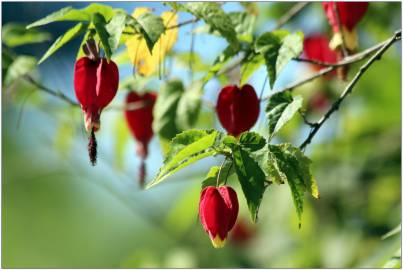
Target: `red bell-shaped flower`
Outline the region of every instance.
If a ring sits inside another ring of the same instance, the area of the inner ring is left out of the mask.
[[[319,34],[314,35],[308,36],[304,39],[304,52],[305,57],[311,60],[316,60],[321,62],[334,63],[338,62],[338,53],[330,49],[329,44],[329,39],[325,35]],[[323,68],[322,66],[313,64],[312,66],[316,71]]]
[[[327,16],[328,20],[332,27],[334,32],[339,32],[339,28],[338,26],[337,19],[335,11],[335,5],[336,5],[339,15],[341,25],[344,26],[351,32],[362,18],[366,12],[368,7],[368,2],[323,2],[322,4]]]
[[[216,109],[220,123],[226,129],[228,133],[236,137],[243,132],[248,130],[253,127],[257,120],[259,115],[260,107],[259,100],[254,89],[251,85],[247,84],[240,88],[236,85],[229,85],[223,88],[219,94]]]
[[[91,132],[92,130],[97,131],[100,127],[100,114],[103,108],[107,106],[112,100],[116,94],[119,82],[119,77],[118,68],[115,63],[111,60],[109,62],[104,58],[91,59],[88,57],[82,57],[76,62],[74,70],[74,83],[75,93],[78,100],[85,115],[85,126],[87,131]]]
[[[132,91],[127,94],[126,100],[126,107],[125,114],[128,125],[130,129],[138,144],[137,152],[139,156],[143,157],[147,157],[148,151],[148,144],[153,136],[152,124],[153,120],[153,108],[157,98],[157,94],[153,92],[144,93],[143,95],[137,93],[137,92]]]
[[[223,247],[227,238],[228,233],[233,227],[236,221],[238,215],[239,207],[237,196],[235,191],[231,187],[225,186],[218,187],[211,186],[204,188],[201,194],[199,206],[199,217],[205,231],[208,233],[214,247],[219,248]]]
[[[145,181],[145,159],[148,154],[148,145],[153,135],[152,125],[153,119],[153,108],[156,101],[157,95],[156,93],[152,92],[145,93],[141,95],[136,92],[132,91],[127,94],[126,100],[126,106],[125,115],[127,122],[128,126],[130,130],[137,142],[137,153],[141,158],[141,163],[139,171],[139,178],[140,186],[143,186]]]

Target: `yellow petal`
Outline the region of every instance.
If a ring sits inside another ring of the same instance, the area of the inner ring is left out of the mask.
[[[226,240],[227,239],[221,239],[219,235],[217,234],[215,238],[210,240],[212,241],[212,243],[215,249],[216,248],[221,248],[225,246]]]
[[[358,36],[356,31],[354,28],[351,32],[343,26],[342,25],[342,30],[346,48],[351,51],[353,51],[358,48]],[[342,46],[342,36],[341,32],[336,32],[333,36],[330,42],[329,47],[333,50],[335,50]]]

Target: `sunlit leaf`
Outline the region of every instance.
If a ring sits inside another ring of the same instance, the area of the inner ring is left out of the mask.
[[[106,26],[106,29],[109,35],[108,41],[110,49],[111,49],[112,53],[118,48],[120,39],[123,31],[125,28],[126,20],[127,16],[125,13],[121,13],[119,12],[114,15],[110,21]]]
[[[72,40],[81,34],[84,33],[87,28],[87,24],[79,23],[75,25],[75,26],[71,28],[64,34],[57,39],[56,40],[42,57],[39,61],[38,64],[40,64],[64,45]]]
[[[238,50],[240,45],[238,40],[236,34],[234,27],[230,18],[221,8],[219,4],[212,2],[193,2],[191,3],[186,3],[185,8],[191,13],[198,18],[202,19],[210,26],[212,30],[216,30],[227,40],[230,45],[234,50]]]
[[[302,97],[300,96],[293,97],[289,92],[278,92],[271,96],[267,104],[266,110],[266,114],[268,119],[269,131],[269,138],[271,139],[294,115],[302,106]]]
[[[92,21],[94,25],[97,35],[99,38],[103,47],[105,53],[106,59],[110,59],[112,55],[112,50],[109,41],[110,36],[106,28],[106,21],[102,14],[98,13],[93,14],[93,19]]]
[[[177,80],[173,80],[168,82],[162,86],[159,92],[156,103],[154,107],[154,113],[153,130],[161,137],[170,140],[181,131],[176,125],[177,109],[178,105],[181,97],[184,92],[184,87],[181,81]]]
[[[264,192],[266,188],[265,181],[265,174],[261,169],[256,161],[252,158],[247,150],[243,149],[241,145],[235,144],[232,148],[232,152],[234,163],[236,173],[246,199],[251,217],[254,222],[258,221],[257,220],[258,212],[263,196]]]
[[[284,144],[276,145],[269,145],[270,157],[269,161],[271,165],[271,169],[272,177],[276,179],[275,182],[286,180],[290,188],[297,214],[301,223],[301,218],[303,211],[304,192],[308,192],[315,198],[319,198],[319,193],[317,185],[311,173],[310,167],[311,161],[297,148],[288,143]]]
[[[280,73],[286,64],[293,58],[298,56],[302,52],[303,46],[303,36],[302,32],[291,34],[287,31],[283,30],[279,30],[271,32],[267,32],[261,35],[257,40],[255,46],[256,51],[264,56],[270,80],[270,85],[272,89],[274,84],[277,77]]]
[[[179,134],[172,140],[169,152],[167,154],[163,165],[155,178],[146,186],[149,188],[159,183],[174,173],[198,160],[212,155],[217,154],[216,148],[221,142],[222,134],[217,131],[189,130]]]
[[[240,85],[243,85],[247,83],[249,79],[257,69],[259,69],[265,62],[263,57],[261,54],[257,54],[251,53],[241,64],[241,76]]]

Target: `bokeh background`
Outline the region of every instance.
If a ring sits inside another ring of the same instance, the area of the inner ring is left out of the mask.
[[[139,190],[136,179],[139,160],[135,154],[135,143],[128,131],[121,111],[107,111],[102,114],[102,129],[98,135],[99,159],[96,167],[90,166],[86,150],[87,139],[83,126],[81,111],[37,89],[19,77],[2,88],[2,268],[53,268],[218,267],[283,267],[287,268],[322,267],[381,267],[388,263],[393,266],[400,261],[400,231],[385,239],[381,237],[401,224],[401,44],[393,46],[362,78],[341,108],[322,128],[305,153],[313,160],[313,169],[321,194],[321,199],[316,201],[307,197],[300,230],[288,186],[272,186],[265,193],[257,224],[251,224],[242,193],[238,191],[241,208],[239,219],[243,226],[238,228],[238,238],[231,237],[225,249],[214,249],[198,221],[197,212],[201,182],[211,166],[221,163],[219,158],[209,158],[187,168],[156,187],[146,191]],[[371,2],[367,13],[358,26],[361,50],[385,40],[401,27],[401,4],[397,2]],[[77,39],[64,47],[37,68],[32,74],[47,87],[58,90],[75,99],[72,81],[75,57],[81,40]],[[2,2],[2,27],[11,22],[27,24],[65,6],[84,7],[89,3],[38,2],[6,3]],[[301,30],[307,35],[318,32],[331,33],[320,3],[311,3],[283,28],[293,31]],[[255,34],[273,29],[276,21],[296,3],[255,3],[259,11]],[[225,40],[208,34],[196,34],[193,48],[207,68],[227,45]],[[53,36],[51,41],[12,48],[16,53],[41,57],[54,39],[74,24],[60,21],[40,28]],[[347,82],[319,79],[296,90],[309,101],[316,93],[323,91],[335,96],[341,93]],[[291,141],[298,146],[310,130],[297,115],[274,142]],[[282,73],[274,87],[279,88],[313,71],[306,64],[291,62]],[[149,182],[163,162],[159,141],[154,137],[147,163]],[[157,15],[169,8],[161,3],[137,2],[103,3],[132,12],[135,7],[152,7]],[[192,25],[181,28],[173,51],[178,54],[189,51]],[[171,76],[180,78],[189,85],[188,66],[173,58]],[[222,129],[210,108],[204,107],[198,125]],[[205,88],[205,99],[215,102],[222,83],[214,78]],[[266,73],[264,66],[249,80],[259,92],[262,88]],[[132,75],[132,66],[119,65],[121,81]],[[222,5],[225,11],[245,10],[240,3],[228,2]],[[264,112],[253,130],[265,133]],[[126,93],[120,90],[112,104],[121,105]],[[323,113],[323,109],[310,111],[308,117],[314,121]],[[150,81],[148,87],[157,91],[162,82],[157,79]],[[360,63],[350,67],[349,79],[358,70]],[[239,80],[239,70],[235,70],[228,80]],[[190,14],[180,13],[179,22],[191,18]],[[240,191],[233,178],[228,182]],[[272,90],[266,84],[265,95]],[[241,234],[242,228],[249,233]]]

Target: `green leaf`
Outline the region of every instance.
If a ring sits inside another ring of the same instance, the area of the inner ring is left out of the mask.
[[[264,137],[259,134],[255,132],[245,132],[243,133],[242,133],[239,139],[239,142],[242,147],[248,150],[253,152],[263,148],[266,144],[266,141]]]
[[[221,173],[220,170],[220,166],[215,166],[211,167],[211,168],[205,179],[203,180],[202,185],[202,189],[203,189],[208,186],[216,186],[217,184],[217,178],[218,180],[218,184],[219,186],[224,185],[229,176],[230,176],[235,173],[233,162],[229,160],[225,160],[222,167],[221,168]]]
[[[153,130],[161,137],[165,139],[171,140],[177,134],[181,131],[176,124],[177,110],[179,102],[184,91],[184,86],[180,80],[172,80],[163,85],[160,91],[153,111],[154,117],[153,126]]]
[[[92,17],[95,13],[101,14],[105,19],[108,23],[111,20],[115,13],[116,12],[125,12],[124,10],[120,9],[113,9],[111,6],[97,3],[91,3],[91,4],[84,8],[79,10],[88,15],[88,21],[90,21]]]
[[[255,47],[256,52],[261,53],[264,57],[270,79],[270,85],[272,89],[274,84],[277,77],[280,73],[286,64],[293,58],[298,56],[302,52],[303,46],[303,36],[302,32],[299,32],[292,34],[284,30],[279,30],[271,32],[267,32],[263,34],[258,38],[256,42]]]
[[[234,25],[238,40],[246,42],[252,42],[253,38],[252,34],[253,32],[254,25],[257,17],[246,12],[231,12],[227,14],[231,20],[232,24]]]
[[[114,15],[110,21],[106,26],[106,29],[109,35],[108,41],[110,49],[111,49],[112,53],[118,48],[120,39],[122,35],[122,33],[125,27],[126,22],[127,14],[119,12]]]
[[[401,248],[399,248],[394,254],[383,266],[383,268],[389,268],[387,269],[393,268],[400,269],[401,267]]]
[[[94,25],[97,34],[100,40],[104,50],[106,58],[109,60],[112,56],[112,52],[111,48],[109,44],[109,40],[110,36],[106,28],[106,21],[102,14],[98,13],[95,13],[92,21]]]
[[[240,46],[235,30],[230,17],[222,10],[219,4],[212,2],[193,2],[191,3],[186,3],[185,8],[191,13],[198,18],[203,20],[210,26],[213,31],[216,30],[227,40],[230,45],[234,50],[238,50]]]
[[[223,52],[218,55],[208,73],[203,80],[204,85],[205,84],[219,72],[222,68],[231,58],[237,54],[237,51],[233,50],[234,49],[230,46],[228,46]]]
[[[4,83],[6,86],[12,83],[12,82],[28,73],[34,69],[36,65],[36,60],[34,57],[23,55],[16,57],[12,63],[10,65],[7,70],[7,73],[5,74]]]
[[[2,31],[2,42],[6,45],[10,47],[14,47],[29,44],[38,43],[51,40],[51,35],[48,33],[39,31],[35,29],[31,29],[27,30],[25,26],[21,24],[15,23],[8,23],[3,26]]]
[[[268,102],[266,109],[266,114],[268,119],[269,125],[269,139],[271,139],[293,116],[302,106],[302,97],[300,96],[293,97],[288,91],[284,92],[278,92],[271,96]]]
[[[159,172],[152,182],[149,183],[146,188],[149,188],[161,182],[172,174],[196,161],[209,156],[217,154],[216,148],[221,144],[222,133],[217,131],[189,130],[179,134],[172,140],[170,148],[164,161],[164,165],[161,167]]]
[[[152,50],[155,44],[163,33],[165,32],[165,26],[161,17],[157,16],[152,13],[144,13],[137,19],[137,23],[141,26],[140,31],[145,39],[148,48],[151,54],[152,54]]]
[[[113,17],[114,11],[110,6],[94,3],[93,3],[88,6],[80,10],[74,9],[70,6],[61,9],[27,26],[27,29],[34,27],[40,26],[55,22],[62,21],[78,21],[87,22],[91,21],[92,17],[95,13],[99,13],[108,21]]]
[[[35,22],[28,25],[27,28],[28,29],[39,26],[45,25],[53,22],[62,21],[88,21],[92,18],[87,14],[79,10],[74,9],[70,6],[69,6],[52,13],[49,15]]]
[[[286,180],[291,190],[292,195],[297,214],[300,221],[303,211],[303,205],[304,195],[307,190],[314,198],[319,198],[319,193],[317,185],[311,173],[310,167],[311,161],[297,148],[288,143],[284,144],[276,145],[269,145],[270,157],[270,164],[273,164],[271,173],[273,178],[280,178],[277,180]]]
[[[236,173],[246,199],[251,216],[252,220],[256,222],[258,214],[259,207],[266,187],[265,184],[265,175],[259,166],[259,164],[251,157],[249,152],[244,149],[239,145],[233,145],[232,151],[235,168]]]
[[[184,130],[191,128],[194,126],[198,119],[199,113],[200,113],[201,105],[202,92],[200,87],[194,87],[184,92],[179,101],[176,113],[176,124],[179,129]]]
[[[243,62],[242,60],[240,72],[241,74],[240,85],[243,85],[247,83],[249,78],[253,75],[254,72],[262,66],[265,62],[264,58],[261,54],[257,54],[251,53]]]
[[[45,60],[59,49],[64,45],[75,38],[81,34],[87,29],[87,25],[82,23],[78,23],[73,27],[69,29],[66,33],[56,39],[56,40],[46,52],[39,61],[38,64],[40,64],[45,61]]]

